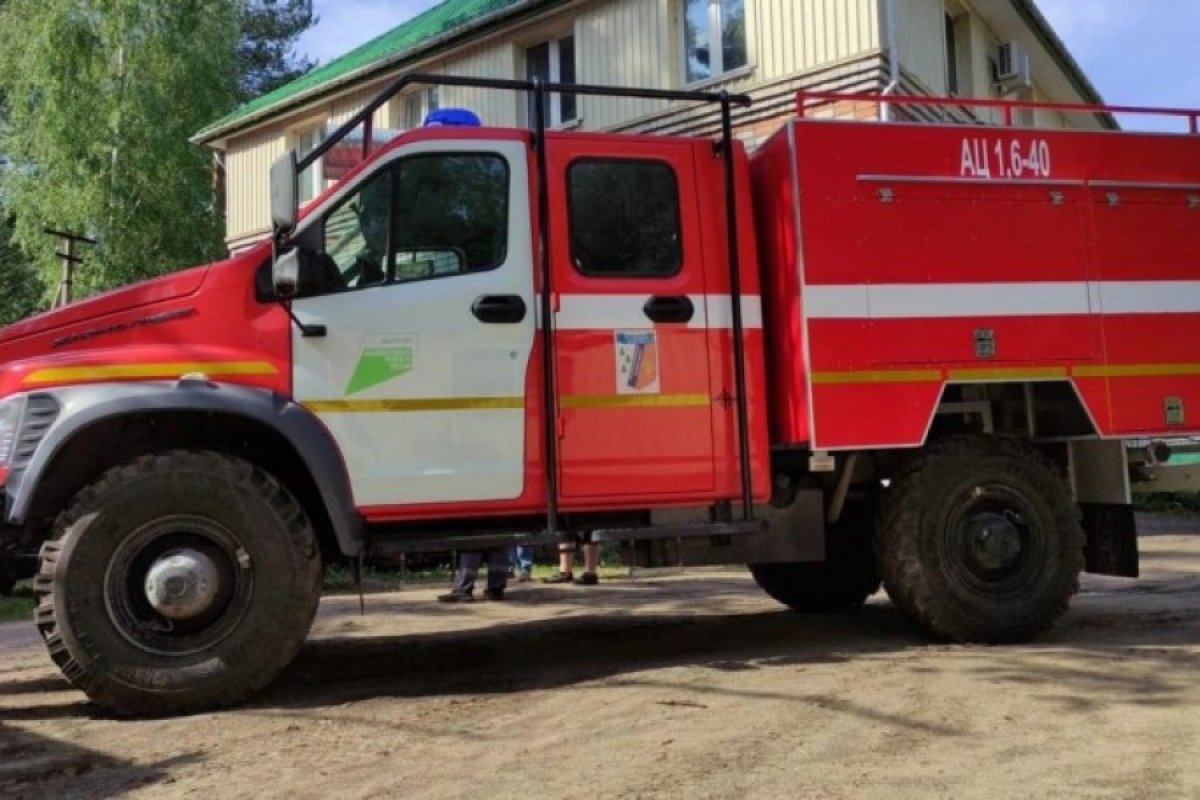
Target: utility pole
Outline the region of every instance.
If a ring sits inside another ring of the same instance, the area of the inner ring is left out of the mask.
[[[83,258],[77,254],[77,244],[97,245],[97,241],[88,237],[78,234],[56,230],[46,227],[44,233],[61,239],[65,245],[64,250],[56,253],[62,261],[63,269],[61,282],[51,308],[58,308],[71,303],[73,279],[75,270],[75,265],[83,262]]]

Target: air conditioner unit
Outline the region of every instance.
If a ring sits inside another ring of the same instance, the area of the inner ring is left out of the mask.
[[[996,82],[1006,91],[1032,86],[1031,65],[1030,56],[1022,44],[1016,41],[1010,41],[1000,45],[998,49]]]

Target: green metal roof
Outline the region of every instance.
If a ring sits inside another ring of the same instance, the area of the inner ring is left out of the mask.
[[[393,29],[342,56],[316,68],[292,82],[248,102],[227,116],[207,126],[195,136],[194,140],[210,139],[213,134],[261,111],[287,102],[292,99],[416,48],[423,43],[443,37],[474,22],[518,4],[528,4],[523,0],[445,0]]]

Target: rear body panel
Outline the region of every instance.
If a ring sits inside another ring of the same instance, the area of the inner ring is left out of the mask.
[[[760,237],[775,249],[764,265],[767,283],[788,292],[769,298],[774,436],[785,442],[805,442],[820,450],[921,445],[946,384],[1056,380],[1071,381],[1102,437],[1200,431],[1200,162],[1200,137],[1037,130],[797,121],[778,134],[756,157]],[[794,171],[790,184],[775,177],[784,164]]]

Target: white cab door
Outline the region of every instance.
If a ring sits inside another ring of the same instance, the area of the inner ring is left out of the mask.
[[[439,141],[412,144],[333,197],[297,237],[314,277],[292,306],[301,322],[326,326],[325,337],[306,337],[294,329],[294,396],[323,420],[342,450],[358,507],[516,499],[524,491],[527,376],[536,328],[526,149],[521,142]]]

